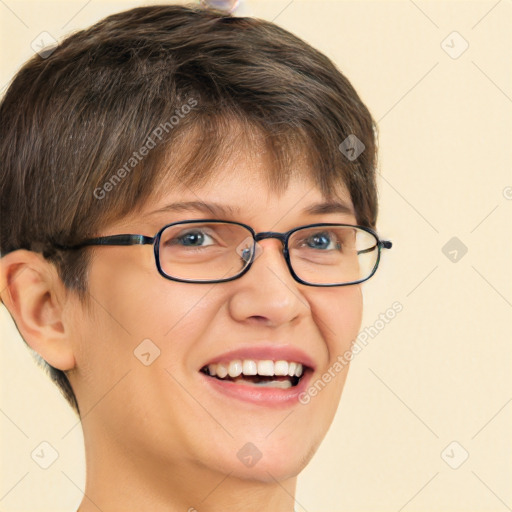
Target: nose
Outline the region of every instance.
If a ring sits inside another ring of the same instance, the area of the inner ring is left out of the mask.
[[[237,321],[262,324],[274,327],[299,320],[303,316],[309,314],[311,308],[300,290],[306,287],[295,281],[290,273],[283,255],[283,244],[279,239],[267,238],[257,242],[258,245],[255,258],[249,271],[237,280],[231,282],[235,290],[229,302],[230,313]]]

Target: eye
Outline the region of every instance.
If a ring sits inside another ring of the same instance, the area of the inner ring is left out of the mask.
[[[203,247],[208,245],[212,245],[214,242],[212,237],[203,231],[195,229],[184,233],[183,233],[168,241],[168,243],[174,245],[182,245],[188,247]]]
[[[327,250],[338,250],[341,248],[341,244],[335,235],[330,232],[324,231],[322,232],[314,233],[305,239],[305,243],[312,249]]]

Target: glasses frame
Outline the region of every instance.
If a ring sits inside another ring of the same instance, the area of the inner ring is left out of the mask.
[[[55,244],[60,250],[74,250],[89,246],[121,246],[144,245],[153,245],[153,250],[158,271],[163,277],[172,281],[202,284],[209,284],[233,281],[241,277],[248,272],[255,260],[256,250],[256,243],[263,239],[275,238],[281,241],[283,245],[283,254],[289,270],[295,281],[308,286],[323,287],[345,286],[359,284],[368,280],[374,275],[379,265],[382,249],[389,249],[393,246],[390,240],[381,240],[375,231],[367,227],[340,223],[315,223],[297,227],[284,233],[280,232],[269,231],[256,233],[252,227],[243,223],[217,219],[195,219],[170,223],[161,228],[153,237],[137,234],[120,234],[87,239],[76,245],[68,246]],[[244,227],[253,237],[253,248],[251,258],[240,272],[234,276],[225,279],[209,280],[198,280],[177,278],[166,274],[161,267],[159,253],[161,235],[169,227],[180,224],[200,224],[203,223],[219,223],[236,225]],[[356,228],[371,234],[375,239],[375,246],[358,252],[358,254],[376,249],[378,253],[376,261],[371,273],[366,278],[345,283],[323,284],[310,283],[301,279],[294,271],[289,254],[288,241],[294,233],[303,229],[315,227],[328,227],[336,226]]]

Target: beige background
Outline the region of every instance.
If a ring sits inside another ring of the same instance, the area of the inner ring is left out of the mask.
[[[395,242],[380,271],[366,286],[366,308],[363,328],[371,325],[397,300],[404,308],[354,359],[339,412],[323,445],[299,480],[297,511],[512,511],[512,379],[511,356],[512,166],[511,1],[312,1],[278,1],[246,1],[242,7],[249,14],[275,21],[326,53],[350,79],[380,124],[380,232]],[[85,478],[82,432],[63,398],[33,362],[4,307],[1,307],[1,385],[0,408],[1,454],[0,511],[74,511],[80,501]],[[3,93],[14,72],[32,54],[31,43],[44,30],[58,39],[109,14],[142,3],[138,2],[61,1],[29,2],[2,0],[0,4],[1,88]],[[30,453],[44,440],[59,452],[59,459],[45,471],[34,462]],[[442,247],[454,236],[468,248],[465,255],[455,246]],[[458,464],[467,450],[469,457],[457,470],[450,467]],[[455,31],[470,44],[462,55],[463,43]],[[440,455],[453,440],[456,444]]]

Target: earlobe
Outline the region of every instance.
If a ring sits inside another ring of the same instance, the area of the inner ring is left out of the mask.
[[[64,371],[72,369],[75,365],[75,361],[71,336],[71,327],[66,320],[65,310],[66,296],[65,289],[54,266],[37,253],[25,250],[17,250],[4,256],[0,261],[0,287],[2,300],[11,314],[24,340],[34,350],[47,362],[54,367]]]

